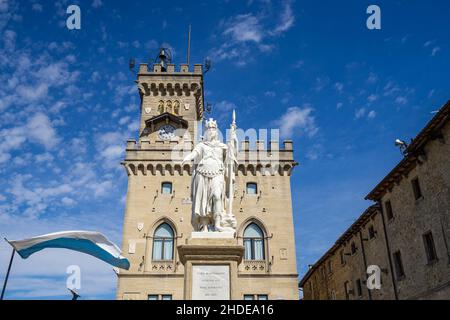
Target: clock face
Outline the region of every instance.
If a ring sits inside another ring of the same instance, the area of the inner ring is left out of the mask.
[[[164,125],[159,128],[158,133],[159,137],[163,140],[168,140],[174,137],[174,133],[175,129],[173,126],[169,125]]]

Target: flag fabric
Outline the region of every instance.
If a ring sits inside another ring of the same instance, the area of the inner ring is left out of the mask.
[[[121,251],[115,244],[110,241],[102,234],[98,232],[88,231],[63,231],[43,235],[27,239],[11,241],[7,240],[14,248],[20,256],[24,259],[28,258],[31,254],[47,248],[63,248],[81,252],[91,255],[112,265],[119,268],[128,270],[130,266],[129,260],[121,255]]]

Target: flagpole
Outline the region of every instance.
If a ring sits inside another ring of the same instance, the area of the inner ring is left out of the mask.
[[[13,248],[12,253],[9,264],[8,268],[4,282],[2,291],[1,295],[0,300],[4,300],[3,299],[6,287],[10,272],[14,256],[16,251],[15,248]]]

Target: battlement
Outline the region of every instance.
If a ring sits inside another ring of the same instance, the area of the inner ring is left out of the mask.
[[[163,74],[172,75],[203,75],[203,64],[194,64],[193,69],[190,69],[190,66],[187,64],[180,64],[178,70],[176,70],[176,64],[167,64],[165,71],[161,64],[153,64],[149,69],[149,64],[142,63],[139,67],[138,75],[165,75]]]
[[[126,155],[125,160],[143,160],[150,161],[155,160],[168,162],[173,161],[179,161],[189,152],[194,148],[194,142],[189,140],[158,140],[153,142],[145,140],[139,143],[134,140],[127,140]],[[292,141],[288,140],[283,141],[283,148],[279,149],[279,141],[270,141],[267,149],[263,140],[258,140],[255,145],[250,145],[249,140],[243,140],[237,158],[240,163],[255,163],[294,162],[293,154]]]

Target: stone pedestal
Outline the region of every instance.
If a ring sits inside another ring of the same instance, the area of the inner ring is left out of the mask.
[[[240,299],[239,295],[236,289],[237,283],[238,266],[242,259],[244,252],[244,247],[237,244],[234,234],[223,234],[219,232],[197,232],[192,234],[191,238],[187,239],[186,244],[178,246],[179,257],[185,268],[184,285],[184,299],[189,300],[226,300],[230,299],[235,300]]]

